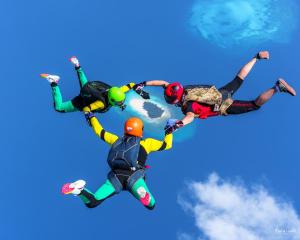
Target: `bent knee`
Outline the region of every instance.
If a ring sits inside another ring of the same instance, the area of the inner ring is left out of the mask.
[[[65,110],[62,110],[55,108],[55,111],[61,113],[66,113]]]
[[[91,208],[89,209],[97,207],[99,204],[90,203],[86,203],[88,204],[85,204],[87,208]]]
[[[54,108],[56,112],[62,113],[66,113],[66,111],[60,106],[56,106],[58,105],[54,104]]]
[[[260,106],[255,102],[257,101],[253,101],[253,110],[258,110],[262,107]]]

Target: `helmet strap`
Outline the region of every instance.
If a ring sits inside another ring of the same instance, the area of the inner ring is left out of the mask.
[[[126,108],[128,106],[124,104],[120,106],[120,107],[123,112]]]

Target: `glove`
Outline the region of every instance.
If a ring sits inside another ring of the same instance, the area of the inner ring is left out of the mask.
[[[170,134],[174,132],[178,129],[184,126],[183,122],[181,120],[179,121],[176,119],[169,119],[167,122],[167,123],[164,129],[165,131],[165,135]]]
[[[142,90],[145,86],[146,84],[145,80],[144,82],[137,84],[133,86],[133,90],[138,94],[144,99],[150,99],[150,97],[149,93],[146,92]]]
[[[93,117],[95,117],[95,114],[92,112],[84,112],[84,115],[88,124],[89,124],[90,127],[91,125],[91,121],[89,120]]]
[[[144,81],[144,82],[136,84],[133,86],[133,90],[137,91],[141,90],[145,87],[146,83],[146,81]]]

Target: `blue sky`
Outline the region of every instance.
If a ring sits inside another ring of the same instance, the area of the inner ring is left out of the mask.
[[[148,184],[158,202],[155,211],[147,211],[131,196],[125,192],[108,200],[95,210],[86,209],[76,197],[60,195],[60,189],[63,183],[81,178],[86,180],[90,189],[94,190],[104,182],[108,168],[106,162],[107,146],[94,136],[80,113],[60,114],[53,111],[50,87],[46,81],[39,78],[39,74],[45,72],[61,75],[61,89],[65,99],[70,98],[79,92],[75,71],[67,59],[73,55],[77,55],[90,80],[102,80],[119,86],[130,81],[138,82],[151,79],[162,79],[186,83],[213,83],[220,87],[232,79],[240,67],[260,49],[268,49],[272,59],[257,64],[235,97],[239,99],[251,99],[273,84],[277,77],[283,76],[299,91],[299,48],[300,34],[297,28],[288,44],[267,42],[249,47],[239,46],[229,49],[222,49],[203,39],[191,30],[188,21],[194,1],[163,1],[155,0],[148,2],[136,1],[64,1],[51,0],[37,1],[3,1],[0,12],[2,84],[1,157],[0,179],[2,186],[2,203],[0,207],[0,235],[7,240],[64,239],[100,238],[105,239],[176,239],[179,232],[197,233],[193,217],[183,211],[177,200],[178,194],[186,190],[186,183],[190,181],[203,181],[214,171],[227,180],[239,176],[247,184],[262,184],[273,194],[292,203],[299,213],[300,199],[298,192],[300,159],[299,138],[299,98],[286,95],[278,95],[258,112],[234,117],[215,118],[204,121],[194,121],[196,134],[186,141],[174,144],[174,148],[167,152],[155,153],[149,157],[150,170],[148,174]],[[98,117],[105,128],[118,134],[122,134],[123,119],[112,111]]]

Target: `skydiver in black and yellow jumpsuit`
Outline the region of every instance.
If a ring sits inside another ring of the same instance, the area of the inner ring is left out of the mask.
[[[80,64],[78,59],[75,57],[71,57],[70,60],[75,67],[78,77],[80,85],[80,94],[72,99],[73,100],[63,101],[62,95],[58,84],[60,77],[56,75],[45,74],[41,74],[40,76],[47,79],[51,86],[54,104],[54,107],[57,112],[65,113],[79,111],[83,111],[83,107],[89,107],[90,111],[102,113],[108,111],[111,106],[120,107],[123,111],[125,107],[124,104],[127,92],[134,88],[135,84],[132,82],[126,85],[119,87],[113,87],[103,82],[95,81],[89,82]],[[145,99],[149,99],[149,94],[145,92],[141,91],[135,91]]]
[[[151,138],[142,139],[143,129],[143,122],[137,118],[131,118],[126,121],[124,127],[124,137],[119,137],[103,129],[103,128],[93,113],[89,112],[84,114],[98,137],[110,145],[111,147],[107,160],[111,170],[108,175],[106,182],[94,193],[85,188],[85,180],[79,180],[75,182],[66,184],[62,187],[62,191],[65,195],[71,193],[80,197],[88,208],[93,208],[97,206],[106,199],[124,190],[127,190],[147,208],[151,210],[155,207],[155,199],[149,190],[145,181],[145,165],[148,154],[152,152],[166,150],[171,148],[173,138],[172,134],[166,134],[163,141],[156,140]]]

